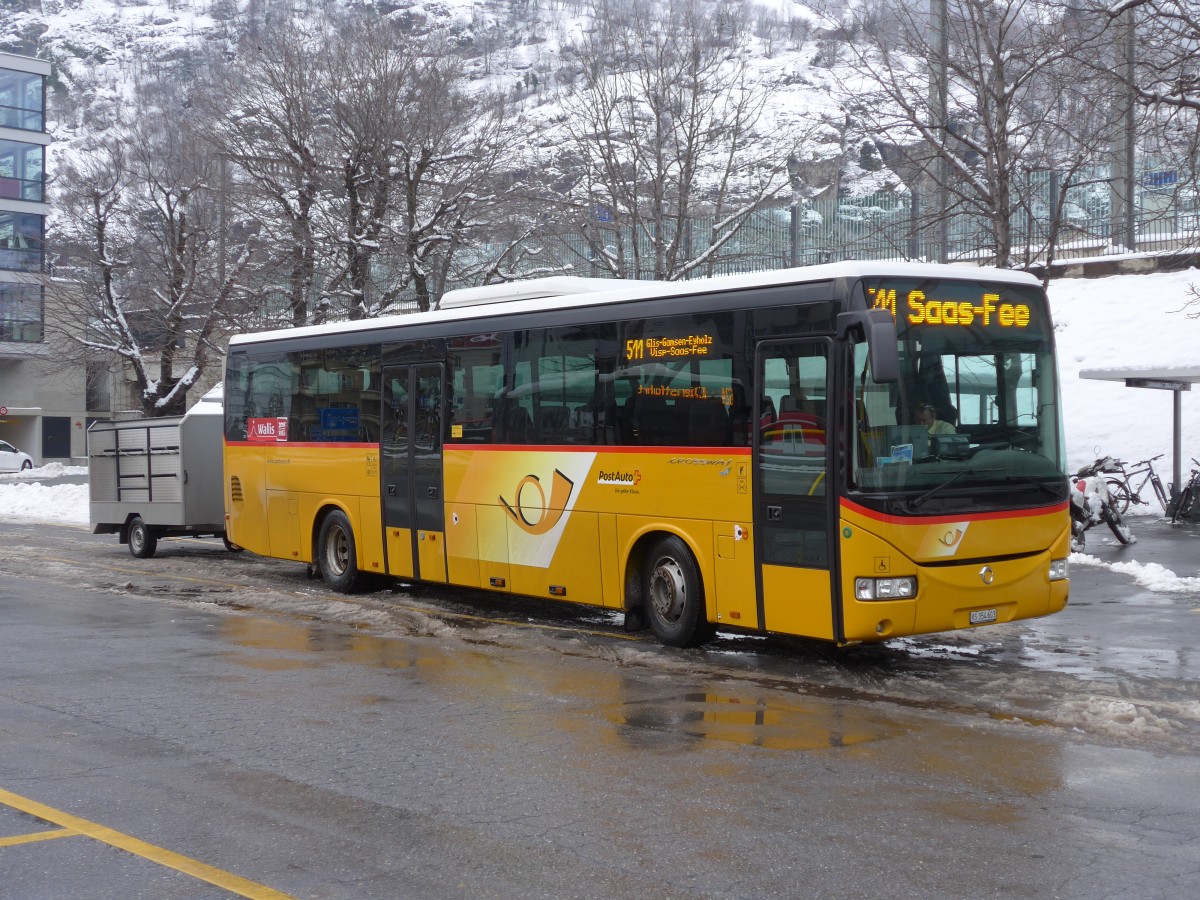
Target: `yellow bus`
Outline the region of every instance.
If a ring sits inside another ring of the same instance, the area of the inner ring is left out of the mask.
[[[435,312],[235,336],[229,347],[225,385],[225,497],[228,539],[257,554],[309,563],[333,590],[353,591],[374,574],[624,610],[627,629],[649,626],[667,645],[695,646],[723,629],[805,636],[845,644],[1000,623],[1057,612],[1068,602],[1068,489],[1052,324],[1044,292],[1033,276],[1009,271],[917,264],[850,262],[672,284],[557,277],[449,292]]]

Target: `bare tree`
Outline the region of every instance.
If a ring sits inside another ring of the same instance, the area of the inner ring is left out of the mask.
[[[61,320],[48,323],[82,358],[117,357],[123,361],[137,386],[144,415],[176,415],[185,409],[187,393],[222,356],[221,343],[253,253],[243,242],[223,281],[216,278],[217,229],[222,227],[210,189],[215,179],[215,159],[189,134],[177,116],[144,108],[136,126],[125,133],[108,137],[91,152],[63,167],[57,205],[62,213],[55,237],[59,275],[71,282],[64,290],[51,283],[60,301],[47,306],[57,309]]]
[[[405,108],[407,125],[396,144],[395,183],[401,193],[396,226],[402,238],[406,283],[412,290],[419,308],[425,311],[438,301],[451,278],[466,279],[464,251],[476,247],[481,239],[493,233],[520,191],[516,182],[504,171],[511,166],[521,131],[509,118],[502,96],[466,93],[459,64],[439,52],[421,61]]]
[[[876,134],[885,135],[896,147],[910,185],[926,195],[923,225],[940,230],[941,255],[948,251],[945,225],[953,216],[966,216],[981,224],[977,243],[989,247],[992,261],[1001,266],[1022,265],[1052,249],[1059,231],[1036,235],[1021,226],[1034,219],[1040,192],[1034,189],[1036,174],[1054,169],[1079,172],[1105,155],[1113,126],[1107,105],[1096,102],[1097,86],[1082,61],[1101,52],[1106,22],[1063,3],[1020,0],[946,0],[932,8],[945,10],[945,21],[931,20],[924,4],[914,6],[901,0],[883,0],[871,9],[875,27],[863,27],[866,42],[844,44],[853,59],[854,83],[844,80],[845,98]],[[1061,215],[1070,176],[1051,202]]]
[[[1200,6],[1193,0],[1117,0],[1102,7],[1112,19],[1117,19],[1128,13],[1137,13],[1139,47],[1136,90],[1140,98],[1146,103],[1200,112]]]
[[[706,6],[681,0],[665,5],[639,0],[627,4],[598,0],[594,8],[596,26],[578,50],[584,77],[576,92],[565,100],[562,128],[568,138],[555,166],[566,189],[561,215],[569,232],[581,237],[591,265],[612,276],[678,279],[710,271],[721,250],[733,239],[755,210],[787,186],[786,162],[797,140],[778,132],[758,144],[756,130],[772,97],[772,86],[756,81],[747,61],[747,18],[738,6]],[[693,226],[702,215],[710,222],[698,230]]]
[[[317,266],[322,254],[316,239],[314,221],[318,199],[327,169],[323,136],[328,106],[328,89],[319,60],[320,36],[285,23],[253,40],[243,41],[235,65],[216,65],[209,90],[196,91],[197,100],[213,125],[206,134],[225,164],[231,165],[234,188],[223,195],[226,203],[240,206],[247,215],[261,219],[272,240],[264,251],[279,262],[287,295],[290,324],[298,326],[321,320],[315,284]]]

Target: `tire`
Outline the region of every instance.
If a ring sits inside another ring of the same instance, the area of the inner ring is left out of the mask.
[[[155,553],[158,539],[152,528],[146,524],[140,516],[134,516],[129,522],[127,539],[129,551],[134,558],[143,559],[152,557]]]
[[[226,550],[232,553],[238,553],[243,552],[243,548],[229,540],[229,539],[226,535],[222,535],[222,539]]]
[[[643,590],[646,617],[653,631],[661,642],[669,646],[684,648],[697,646],[712,638],[713,630],[707,621],[703,586],[695,560],[685,543],[678,537],[668,536],[655,543],[646,557],[643,573]]]
[[[1129,491],[1125,484],[1121,482],[1113,480],[1106,481],[1108,491],[1110,496],[1110,504],[1123,516],[1128,510],[1131,499]]]
[[[29,460],[24,460],[21,467],[21,471],[27,471],[32,470],[33,466],[32,462]]]
[[[1085,549],[1086,544],[1085,529],[1084,525],[1072,516],[1071,524],[1070,551],[1082,553]]]
[[[1159,504],[1165,514],[1169,514],[1170,505],[1170,501],[1168,493],[1163,487],[1162,482],[1156,479],[1152,481],[1153,489]]]
[[[323,579],[330,588],[340,593],[352,593],[359,587],[362,577],[357,567],[356,545],[352,529],[346,515],[338,509],[325,516],[319,530],[316,561]]]
[[[1106,505],[1103,510],[1102,515],[1114,535],[1121,544],[1128,544],[1134,542],[1135,539],[1129,527],[1124,523],[1120,513],[1116,508],[1110,505]]]
[[[1177,500],[1171,519],[1172,524],[1176,523],[1181,519],[1188,519],[1191,513],[1191,509],[1193,502],[1193,489],[1191,484],[1189,483]]]

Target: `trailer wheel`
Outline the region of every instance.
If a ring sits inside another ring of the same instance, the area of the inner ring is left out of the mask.
[[[157,536],[150,527],[146,525],[140,516],[135,516],[129,521],[128,532],[128,545],[131,555],[140,559],[150,558],[154,555],[157,544]]]
[[[319,533],[317,559],[322,577],[329,587],[341,593],[353,593],[361,582],[361,574],[358,569],[355,541],[351,526],[345,514],[339,510],[334,510],[323,519]]]

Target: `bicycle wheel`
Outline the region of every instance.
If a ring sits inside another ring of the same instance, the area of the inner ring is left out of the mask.
[[[1128,544],[1136,541],[1130,529],[1124,522],[1119,511],[1110,504],[1106,504],[1102,511],[1102,515],[1114,535],[1121,544]]]
[[[1169,512],[1170,500],[1168,495],[1160,479],[1156,476],[1151,479],[1152,486],[1156,497],[1165,514]]]
[[[1107,480],[1107,486],[1110,497],[1110,504],[1122,514],[1127,513],[1131,498],[1128,487],[1122,482],[1114,480]]]
[[[1183,519],[1189,519],[1191,514],[1191,510],[1193,503],[1193,485],[1190,481],[1189,483],[1177,500],[1171,519],[1172,525]]]

